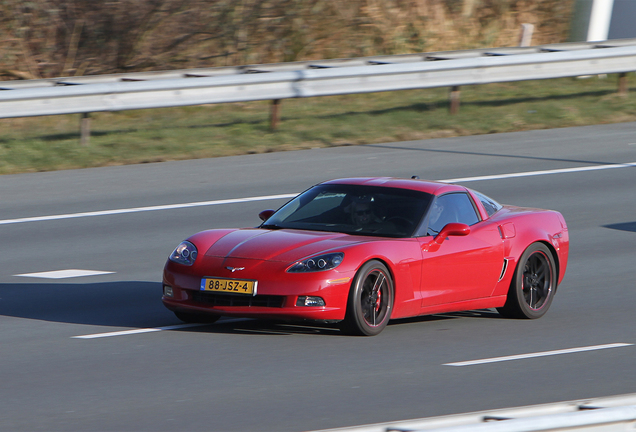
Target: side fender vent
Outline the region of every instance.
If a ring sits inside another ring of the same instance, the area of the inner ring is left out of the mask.
[[[503,262],[503,264],[502,268],[498,282],[500,282],[504,277],[505,276],[508,265],[509,259],[507,258],[505,258]]]

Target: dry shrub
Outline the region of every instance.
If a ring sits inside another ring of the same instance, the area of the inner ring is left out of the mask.
[[[521,23],[535,24],[534,44],[563,42],[566,38],[573,0],[112,0],[42,0],[36,1],[0,0],[0,79],[20,79],[149,70],[162,70],[317,59],[517,45]]]

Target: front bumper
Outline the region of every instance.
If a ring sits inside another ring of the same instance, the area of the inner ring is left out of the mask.
[[[207,274],[211,271],[189,268],[168,261],[164,270],[163,285],[172,288],[172,296],[162,296],[162,302],[170,310],[179,312],[204,313],[225,316],[295,320],[342,321],[345,316],[350,285],[353,276],[333,271],[298,274],[284,272],[285,267],[256,271],[246,271],[241,274],[241,279],[251,279],[259,281],[256,296],[236,294],[214,293],[200,290],[202,277],[213,277],[235,278],[236,274],[229,273],[224,267],[214,267],[213,275]],[[299,296],[311,296],[323,298],[326,306],[297,306]],[[234,263],[234,267],[248,267],[246,263]]]

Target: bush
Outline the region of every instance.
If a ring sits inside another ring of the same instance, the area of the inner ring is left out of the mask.
[[[37,0],[0,0],[0,79],[25,79],[152,70],[162,70],[375,55],[517,45],[521,23],[535,24],[533,44],[562,42],[566,39],[573,0],[175,0]]]

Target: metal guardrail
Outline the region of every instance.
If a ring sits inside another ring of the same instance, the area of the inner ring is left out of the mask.
[[[0,81],[0,118],[23,117],[82,113],[80,125],[81,144],[87,145],[90,134],[90,113],[98,112],[265,100],[271,100],[270,127],[276,129],[279,115],[279,104],[281,99],[444,87],[450,87],[450,114],[458,113],[460,100],[459,86],[503,82],[557,78],[574,76],[619,73],[619,94],[627,94],[626,72],[636,71],[636,38],[592,43],[570,43],[528,47],[483,49],[286,63],[93,76],[71,77],[22,81]]]
[[[386,423],[325,430],[315,432],[449,432],[521,432],[570,431],[627,431],[636,429],[636,393],[632,394],[521,407],[427,418]]]
[[[502,48],[394,56],[388,56],[249,66],[245,67],[198,69],[182,71],[158,72],[26,81],[0,81],[0,114],[0,118],[20,117],[168,107],[191,105],[294,98],[442,87],[555,78],[582,75],[636,72],[636,39],[593,43],[561,44],[520,48]]]

